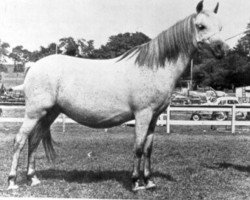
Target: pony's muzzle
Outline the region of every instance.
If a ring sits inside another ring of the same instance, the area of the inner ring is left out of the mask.
[[[220,59],[222,59],[227,53],[229,49],[229,46],[225,43],[223,41],[219,40],[220,41],[216,41],[212,43],[210,47],[211,47],[212,54],[213,54],[215,58]]]
[[[208,43],[206,41],[202,40],[202,41],[197,42],[197,46],[199,51],[203,51],[210,52],[214,57],[218,59],[222,59],[227,53],[229,49],[229,47],[226,43],[221,40],[218,40]]]

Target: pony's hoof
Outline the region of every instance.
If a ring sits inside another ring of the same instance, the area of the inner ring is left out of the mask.
[[[140,186],[138,181],[137,180],[134,184],[134,185],[132,189],[133,192],[136,192],[137,191],[146,189],[145,186]]]
[[[19,186],[15,184],[10,184],[7,189],[8,190],[15,190],[19,188]]]
[[[35,186],[40,184],[41,182],[37,177],[33,177],[31,180],[31,186]]]
[[[144,186],[134,186],[132,189],[133,193],[134,192],[141,190],[145,190],[147,188]]]
[[[156,188],[156,184],[152,181],[149,180],[146,185],[145,188],[148,189],[152,189]]]

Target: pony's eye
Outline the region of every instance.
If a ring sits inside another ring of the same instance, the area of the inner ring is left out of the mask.
[[[206,27],[204,25],[200,24],[198,24],[197,27],[199,30],[204,30]]]

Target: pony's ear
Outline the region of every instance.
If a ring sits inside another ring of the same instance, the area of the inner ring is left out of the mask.
[[[196,9],[197,13],[200,13],[203,9],[203,1],[204,0],[200,1],[197,5]]]
[[[217,13],[218,11],[219,6],[219,2],[217,2],[217,4],[214,10],[214,13]]]

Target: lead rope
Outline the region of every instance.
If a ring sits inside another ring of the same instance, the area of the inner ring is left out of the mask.
[[[250,29],[249,29],[245,31],[243,31],[237,34],[226,39],[224,40],[226,41],[230,40],[234,38],[243,34],[245,34],[250,33]]]
[[[250,29],[248,29],[248,30],[240,32],[237,34],[230,37],[224,40],[226,41],[230,40],[234,38],[243,34],[250,34]],[[205,42],[203,41],[208,40],[215,35],[221,31],[217,32],[207,37],[201,41],[199,42]]]

